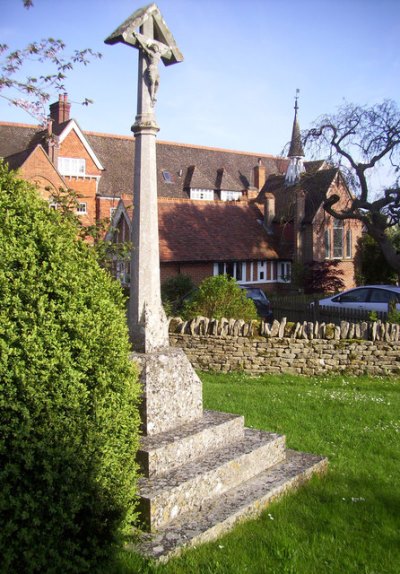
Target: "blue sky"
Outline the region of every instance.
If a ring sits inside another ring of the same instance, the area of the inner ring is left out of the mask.
[[[321,114],[334,111],[344,100],[361,104],[370,104],[389,98],[399,101],[400,87],[400,1],[393,0],[158,0],[158,5],[184,57],[183,63],[168,67],[161,66],[161,80],[156,111],[160,132],[158,138],[163,140],[263,153],[279,154],[290,137],[296,88],[300,89],[300,125],[304,130]],[[129,135],[136,111],[137,51],[123,45],[107,46],[103,40],[136,9],[147,4],[130,0],[34,0],[34,7],[29,10],[23,8],[22,0],[1,0],[0,42],[19,49],[29,42],[50,36],[63,39],[71,49],[90,47],[103,53],[103,58],[84,68],[77,68],[70,74],[66,87],[71,100],[78,102],[87,97],[95,101],[88,108],[73,103],[72,114],[83,130]],[[26,113],[11,107],[0,97],[0,120],[35,123]],[[31,75],[40,73],[35,65],[29,65]]]

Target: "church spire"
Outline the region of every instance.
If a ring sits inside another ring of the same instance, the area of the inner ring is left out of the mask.
[[[298,100],[299,88],[296,91],[294,111],[295,110],[290,147],[288,154],[290,160],[286,174],[285,181],[285,185],[293,185],[298,182],[300,176],[305,170],[303,163],[304,152],[301,140],[301,137],[299,125],[297,117],[298,109]]]

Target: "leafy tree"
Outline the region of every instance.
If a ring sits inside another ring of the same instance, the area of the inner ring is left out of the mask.
[[[80,194],[72,189],[59,188],[51,193],[51,201],[64,218],[76,226],[78,235],[83,240],[87,241],[92,248],[100,265],[114,275],[115,262],[129,262],[131,254],[132,243],[127,241],[121,242],[117,241],[105,240],[105,233],[110,227],[110,219],[106,218],[98,221],[94,224],[89,226],[84,225],[77,214],[80,201]]]
[[[344,174],[350,189],[354,195],[348,206],[342,209],[338,209],[339,195],[332,195],[326,200],[324,206],[326,211],[339,220],[350,219],[361,221],[369,234],[379,246],[387,262],[396,272],[400,274],[400,256],[388,232],[390,228],[399,224],[400,218],[400,191],[398,174],[400,167],[400,112],[396,102],[389,100],[369,107],[346,104],[339,108],[338,113],[324,116],[317,120],[314,127],[306,132],[304,139],[307,146],[320,152],[326,149],[330,161],[338,165]],[[393,172],[392,184],[382,192],[376,189],[372,182],[371,175],[379,171],[384,171],[389,166]]]
[[[340,291],[344,289],[343,274],[343,270],[338,269],[339,261],[331,261],[317,262],[315,261],[310,264],[305,266],[305,293],[331,293]]]
[[[138,444],[139,415],[137,406],[139,393],[136,370],[129,359],[129,345],[122,293],[118,284],[98,265],[92,249],[77,237],[77,226],[38,197],[35,188],[11,173],[0,162],[0,241],[2,248],[0,263],[0,506],[0,549],[2,574],[18,572],[51,574],[95,572],[113,554],[124,526],[131,524],[135,517],[136,470],[135,455]]]
[[[195,286],[190,276],[182,274],[180,274],[175,277],[172,277],[164,281],[161,287],[161,293],[163,305],[167,310],[169,315],[178,315],[182,311],[186,296],[190,295],[195,288]]]
[[[222,317],[248,320],[257,319],[257,312],[253,301],[247,298],[245,291],[241,289],[235,279],[224,275],[209,277],[203,280],[190,303],[185,306],[184,311],[185,317],[190,318],[197,316],[205,316],[210,318],[221,319]]]
[[[48,103],[54,92],[59,93],[65,92],[65,81],[69,72],[77,65],[87,65],[92,58],[101,58],[101,53],[96,52],[89,48],[67,52],[67,45],[61,40],[50,37],[39,41],[34,41],[22,49],[11,49],[8,45],[0,43],[0,97],[7,100],[13,105],[23,109],[42,124],[46,123]],[[34,61],[49,65],[49,72],[39,76],[25,75],[23,70],[26,63]],[[32,0],[24,0],[23,4],[27,9],[33,6]],[[92,100],[85,98],[81,104],[85,105],[92,104]]]
[[[395,283],[398,278],[398,274],[387,262],[383,255],[382,251],[376,241],[370,236],[366,234],[359,239],[356,257],[357,261],[357,266],[360,270],[357,277],[357,284],[390,284]],[[400,251],[400,233],[398,227],[389,230],[390,236],[396,249]]]

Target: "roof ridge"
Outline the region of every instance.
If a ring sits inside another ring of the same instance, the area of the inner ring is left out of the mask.
[[[161,140],[157,139],[157,143],[163,145],[172,145],[180,147],[201,149],[213,151],[220,151],[230,153],[265,158],[280,159],[288,159],[283,156],[275,154],[269,154],[265,153],[236,150],[226,148],[207,146],[199,144],[186,143],[167,140]],[[87,130],[82,130],[84,134],[102,137],[108,137],[132,141],[134,136],[117,134],[102,132],[98,132]]]
[[[42,131],[44,130],[43,126],[41,126],[38,124],[27,124],[15,122],[0,121],[0,125],[7,126],[17,127],[32,128],[39,129]]]

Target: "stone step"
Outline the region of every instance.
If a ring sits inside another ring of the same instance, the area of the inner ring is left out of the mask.
[[[285,437],[274,433],[269,433],[257,430],[245,428],[243,439],[222,449],[208,453],[205,457],[189,463],[168,473],[161,477],[143,478],[139,479],[139,492],[140,500],[139,507],[142,519],[149,529],[153,531],[163,526],[183,513],[200,508],[206,501],[220,496],[228,490],[251,478],[267,468],[283,460],[285,456]]]
[[[169,431],[155,435],[141,437],[137,459],[141,467],[142,472],[146,477],[161,476],[174,469],[184,465],[193,460],[204,457],[209,452],[220,449],[242,439],[244,435],[244,416],[205,410],[202,417],[193,422],[188,423]]]
[[[284,460],[247,481],[212,500],[206,501],[198,510],[187,513],[174,520],[154,534],[145,533],[141,534],[139,542],[132,549],[148,557],[166,561],[172,556],[179,554],[183,548],[214,540],[229,530],[240,521],[257,516],[266,508],[271,501],[297,487],[310,478],[312,474],[321,473],[327,469],[328,461],[324,457],[287,450]]]

